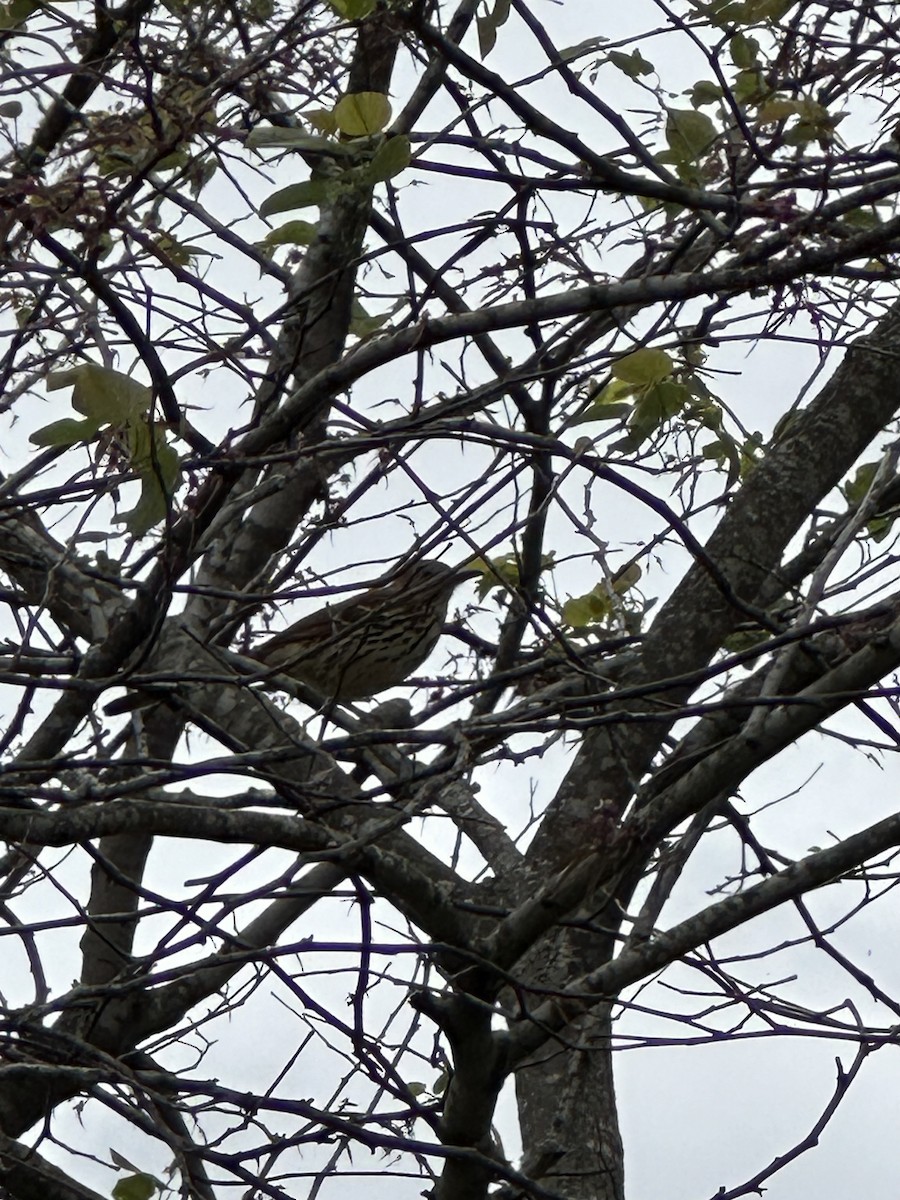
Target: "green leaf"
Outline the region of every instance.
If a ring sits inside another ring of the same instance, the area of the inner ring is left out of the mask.
[[[338,134],[338,125],[334,114],[331,110],[315,109],[313,110],[304,110],[303,117],[307,124],[325,136],[334,137]]]
[[[786,97],[776,95],[766,100],[757,111],[757,117],[761,123],[774,123],[788,118],[800,112],[802,107],[802,102]]]
[[[726,0],[726,3],[714,4],[694,4],[695,9],[705,17],[709,19],[712,24],[720,28],[725,28],[730,25],[737,24],[745,22],[745,5],[743,0]]]
[[[816,140],[817,136],[816,130],[807,122],[799,121],[783,134],[783,144],[801,149],[805,149],[811,141]]]
[[[630,55],[619,51],[609,51],[608,56],[609,61],[620,70],[633,79],[654,73],[655,69],[654,65],[643,57],[636,47]]]
[[[636,402],[629,424],[629,432],[632,445],[638,445],[664,422],[677,414],[689,398],[689,393],[684,384],[671,380],[662,380],[643,391]]]
[[[695,107],[700,107],[707,104],[713,104],[719,102],[722,97],[722,88],[718,83],[707,80],[700,80],[695,83],[689,93],[691,104]]]
[[[184,266],[194,265],[198,257],[218,257],[210,251],[202,247],[180,242],[169,234],[163,233],[155,240],[155,244],[162,255],[166,257],[173,265]]]
[[[766,99],[770,91],[759,68],[752,68],[738,73],[732,85],[732,93],[736,100],[743,105],[758,103]]]
[[[193,161],[193,155],[187,151],[179,148],[155,162],[154,167],[154,171],[165,171],[180,170],[189,166]]]
[[[133,537],[141,537],[167,516],[173,495],[180,481],[180,470],[178,457],[174,449],[166,444],[154,428],[152,442],[149,426],[143,425],[144,437],[140,437],[136,428],[131,448],[132,464],[141,477],[142,486],[140,499],[133,509],[114,518],[114,524],[124,524]]]
[[[667,353],[659,349],[646,347],[626,355],[613,364],[611,371],[613,377],[627,384],[643,387],[649,386],[670,376],[674,368],[674,362]]]
[[[896,521],[896,517],[881,516],[872,518],[866,525],[866,529],[869,536],[876,542],[880,542],[886,539],[890,533],[892,528]]]
[[[669,379],[655,384],[640,397],[635,408],[640,408],[645,412],[658,414],[659,420],[669,419],[679,413],[689,398],[689,392],[684,383]]]
[[[693,405],[686,415],[689,420],[718,434],[722,427],[723,415],[721,408],[716,403],[701,403],[697,405]],[[686,380],[685,385],[692,396],[696,398],[696,386],[698,382],[702,385],[702,381]]]
[[[879,462],[871,462],[860,465],[853,478],[843,485],[841,489],[849,505],[854,506],[860,504],[868,493],[874,479],[879,466]]]
[[[681,380],[668,379],[660,381],[646,394],[653,397],[668,418],[674,416],[682,410],[691,398],[690,388]]]
[[[478,38],[479,54],[482,60],[486,58],[495,45],[496,39],[496,27],[488,16],[478,16],[476,19],[476,29]]]
[[[468,565],[485,571],[478,583],[478,596],[481,601],[495,588],[504,586],[514,589],[520,583],[519,562],[516,554],[511,553],[491,559],[475,559]],[[555,554],[551,552],[541,556],[541,570],[552,570],[554,566]]]
[[[578,597],[572,597],[565,602],[562,609],[562,620],[573,629],[583,629],[601,622],[608,618],[614,609],[606,585],[602,583],[597,585],[590,592]]]
[[[883,222],[880,215],[874,207],[857,208],[847,213],[841,218],[841,224],[856,230],[872,230],[878,228]]]
[[[756,66],[759,54],[759,44],[756,39],[738,32],[731,39],[729,46],[731,57],[736,67],[741,70],[746,70]]]
[[[568,63],[598,50],[609,41],[608,37],[599,36],[587,39],[579,43],[564,48],[559,51],[559,62]]]
[[[744,0],[744,5],[747,24],[754,24],[766,21],[771,22],[780,21],[797,0]]]
[[[33,445],[42,446],[70,447],[81,442],[88,443],[97,435],[103,423],[89,420],[77,421],[71,418],[64,418],[41,428],[31,434],[29,440]]]
[[[808,98],[802,101],[800,107],[800,119],[785,135],[785,140],[788,144],[802,145],[814,140],[824,146],[833,139],[835,127],[847,116],[845,110],[832,115],[824,106]]]
[[[354,298],[351,309],[351,319],[349,329],[350,333],[363,340],[371,336],[385,325],[389,318],[387,314],[370,316],[359,301]]]
[[[742,458],[734,439],[724,433],[720,438],[703,446],[701,453],[702,457],[708,460],[714,461],[721,467],[728,463],[728,470],[726,478],[726,486],[731,487],[742,475]]]
[[[41,7],[39,0],[12,0],[5,4],[0,4],[0,30],[15,28]]]
[[[740,476],[744,478],[749,475],[760,459],[763,445],[763,437],[758,431],[748,437],[740,447],[741,463]]]
[[[140,421],[127,427],[125,431],[128,455],[135,470],[142,475],[150,475],[161,480],[170,489],[178,477],[179,471],[177,453],[166,443],[164,434],[158,425],[149,425],[146,421]]]
[[[710,118],[705,114],[691,110],[669,109],[666,127],[666,136],[669,146],[679,161],[694,163],[708,152],[716,140],[717,130]]]
[[[583,412],[572,424],[577,425],[599,421],[605,421],[622,420],[628,417],[632,411],[633,405],[629,400],[617,403],[602,400],[602,393],[600,399]]]
[[[98,423],[120,426],[149,411],[152,395],[148,387],[117,371],[94,364],[84,364],[68,370],[48,374],[45,383],[48,392],[73,387],[72,406],[76,411]]]
[[[297,245],[309,245],[315,236],[317,225],[311,222],[298,219],[286,223],[278,228],[269,232],[260,245],[266,248],[273,248],[277,246],[286,244]]]
[[[855,508],[863,502],[868,494],[880,465],[878,462],[869,462],[861,465],[857,470],[852,480],[843,485],[841,489],[850,508]],[[876,542],[881,542],[887,538],[897,518],[897,514],[879,513],[871,518],[866,525],[867,534]]]
[[[805,98],[801,104],[802,116],[812,124],[830,128],[837,124],[846,114],[842,112],[833,117],[825,106],[810,98]]]
[[[113,1200],[149,1200],[159,1188],[158,1182],[151,1175],[140,1173],[120,1180],[116,1183],[112,1191]]]
[[[756,628],[737,632],[728,635],[723,642],[723,648],[732,653],[741,653],[766,642],[770,636],[768,632],[756,626]]]
[[[245,139],[245,145],[251,149],[275,148],[288,149],[296,149],[310,153],[326,154],[335,157],[350,157],[355,153],[352,149],[344,146],[330,137],[310,133],[303,129],[287,129],[266,126],[253,129]]]
[[[311,206],[320,206],[329,202],[337,195],[343,185],[338,179],[311,179],[298,184],[291,185],[275,193],[264,201],[260,208],[260,214],[265,217],[289,210]]]
[[[490,53],[496,42],[497,31],[508,19],[512,0],[497,0],[488,14],[479,15],[476,19],[476,26],[479,44],[479,51],[482,61]]]
[[[329,0],[330,7],[334,10],[337,15],[349,21],[363,20],[373,12],[376,6],[376,0]]]
[[[351,137],[367,136],[382,131],[389,122],[391,115],[391,106],[387,96],[379,92],[359,92],[345,96],[338,102],[333,111],[340,132]]]
[[[181,475],[178,454],[167,442],[164,427],[148,423],[147,416],[152,398],[150,389],[119,372],[92,364],[84,364],[70,370],[53,373],[47,377],[46,386],[50,391],[73,387],[72,406],[87,419],[80,421],[65,419],[51,424],[31,435],[32,442],[39,445],[68,446],[93,440],[103,426],[118,431],[119,444],[124,444],[130,465],[143,481],[140,502],[131,513],[116,516],[115,520],[126,524],[134,536],[141,536],[166,516],[173,495],[180,482]]]
[[[618,379],[612,379],[601,391],[593,391],[590,405],[576,420],[576,425],[592,421],[620,419],[630,414],[632,407],[631,397],[635,390],[635,385]]]
[[[372,183],[384,182],[400,174],[409,164],[411,160],[410,138],[404,134],[385,139],[375,153],[371,161],[364,169],[365,178]]]
[[[15,118],[22,114],[23,106],[19,101],[13,100],[0,104],[0,116],[7,118]]]
[[[134,1174],[140,1174],[139,1168],[113,1147],[110,1147],[110,1156],[114,1165],[123,1170],[127,1170]]]

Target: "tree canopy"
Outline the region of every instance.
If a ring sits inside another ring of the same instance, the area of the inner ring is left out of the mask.
[[[641,1186],[680,1196],[780,1194],[823,1146],[900,1019],[900,983],[889,956],[900,829],[890,771],[899,744],[900,594],[897,589],[900,140],[896,102],[900,23],[895,4],[724,0],[587,5],[536,0],[102,1],[7,0],[0,6],[2,175],[2,647],[0,1192],[12,1200],[361,1196],[625,1200],[626,1152],[657,1100],[631,1055],[762,1043],[784,1056],[815,1044],[831,1065],[773,1131],[685,1171],[642,1165]],[[404,571],[424,558],[466,569],[435,650],[402,685],[351,706],[252,656],[264,638],[383,582],[415,614]],[[754,1090],[719,1063],[715,1092],[724,1122]],[[692,1088],[687,1068],[666,1119],[676,1128]]]

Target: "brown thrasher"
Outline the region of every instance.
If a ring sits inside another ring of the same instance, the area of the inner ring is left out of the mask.
[[[437,643],[453,591],[464,580],[482,573],[473,567],[453,568],[436,560],[422,559],[399,571],[391,573],[364,592],[305,616],[249,653],[250,657],[306,684],[326,698],[342,702],[366,699],[401,683],[423,663]]]

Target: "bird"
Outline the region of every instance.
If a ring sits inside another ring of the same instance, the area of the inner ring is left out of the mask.
[[[455,568],[434,559],[422,559],[384,576],[368,590],[307,615],[246,654],[251,658],[307,685],[327,700],[345,703],[368,699],[403,682],[425,661],[439,639],[452,594],[463,581],[483,573],[476,565]]]

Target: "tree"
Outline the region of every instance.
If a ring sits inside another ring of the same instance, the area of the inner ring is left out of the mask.
[[[900,743],[895,707],[900,641],[894,580],[900,307],[894,301],[900,151],[890,135],[899,26],[893,6],[735,0],[590,11],[511,0],[451,6],[419,0],[83,5],[11,0],[3,7],[5,475],[0,546],[8,631],[1,828],[6,843],[0,1177],[7,1197],[80,1197],[115,1195],[308,1196],[384,1174],[403,1195],[625,1197],[624,1154],[613,1080],[622,1047],[684,1022],[674,1041],[809,1034],[846,1057],[812,1127],[720,1184],[727,1197],[758,1192],[813,1146],[900,1013],[890,975],[863,965],[852,932],[893,889],[900,824],[880,767]],[[401,690],[349,708],[247,658],[252,635],[284,625],[422,557],[477,564],[436,653]],[[789,944],[793,976],[826,959],[835,975],[821,1001],[766,973],[766,956]],[[833,775],[870,763],[865,802],[850,806],[812,771],[823,755]],[[799,746],[811,777],[799,788],[757,782]],[[496,1107],[514,1083],[520,1156]],[[727,957],[763,929],[766,952]]]

